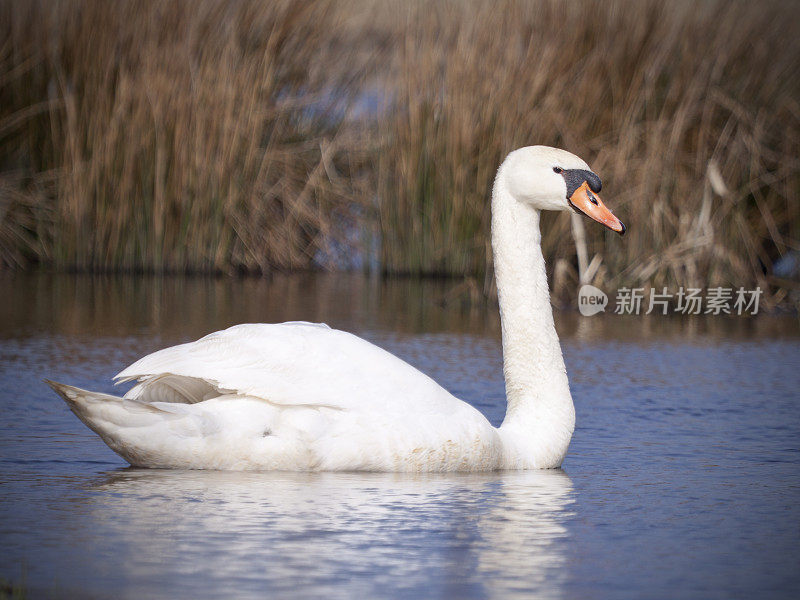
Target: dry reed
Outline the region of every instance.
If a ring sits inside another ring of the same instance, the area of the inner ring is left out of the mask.
[[[8,0],[1,5],[0,85],[0,251],[5,265],[35,262],[82,269],[244,271],[308,268],[343,222],[380,231],[380,264],[383,272],[483,277],[491,272],[488,199],[494,172],[506,151],[533,143],[564,147],[586,158],[604,180],[604,198],[630,228],[624,241],[587,223],[585,277],[599,285],[688,286],[763,286],[777,303],[795,283],[772,277],[773,262],[790,252],[800,252],[800,11],[790,2],[538,1],[399,3],[101,2],[27,3]],[[549,215],[543,222],[543,244],[558,292],[571,294],[579,278],[569,215]],[[367,90],[378,89],[384,105],[376,113],[360,109]]]
[[[2,240],[5,263],[19,264],[28,255],[38,261],[85,270],[209,271],[295,269],[308,267],[326,236],[331,213],[353,194],[354,180],[340,159],[352,133],[339,130],[349,79],[359,72],[336,47],[341,44],[331,3],[272,3],[168,2],[121,2],[3,3],[2,100],[3,167],[23,189],[46,173],[54,173],[58,183],[53,195],[38,196],[43,214],[27,217],[28,209],[11,195],[3,195],[7,221],[14,220],[13,238],[21,230],[20,246]],[[52,222],[48,231],[34,232],[28,220]],[[334,59],[318,59],[328,54],[343,62],[334,71],[328,68]],[[329,175],[338,165],[343,171],[333,180]]]
[[[792,249],[800,251],[800,117],[798,73],[800,69],[800,13],[788,3],[496,2],[488,3],[446,3],[421,7],[405,20],[398,37],[403,40],[391,118],[384,134],[389,142],[381,164],[381,216],[384,234],[383,261],[389,271],[482,275],[492,260],[486,240],[489,224],[488,198],[496,165],[509,150],[532,143],[564,147],[586,158],[603,179],[605,200],[630,227],[624,240],[587,222],[586,230],[595,283],[655,286],[761,285],[766,288],[774,260]],[[567,263],[554,287],[576,282],[576,260],[568,213],[543,220],[543,245],[550,264]]]

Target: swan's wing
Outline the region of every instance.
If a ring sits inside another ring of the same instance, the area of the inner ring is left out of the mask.
[[[167,348],[144,357],[114,377],[120,381],[137,380],[141,382],[126,394],[126,398],[168,401],[195,402],[224,393],[253,396],[281,406],[327,407],[344,410],[374,410],[391,413],[414,410],[426,413],[452,412],[460,402],[430,378],[392,354],[354,335],[317,324],[294,322],[279,324],[245,324],[214,333],[194,342]]]

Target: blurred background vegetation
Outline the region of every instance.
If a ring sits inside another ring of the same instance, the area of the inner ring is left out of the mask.
[[[2,267],[92,271],[254,273],[316,269],[369,269],[388,274],[435,275],[464,279],[463,291],[475,297],[492,296],[489,197],[495,170],[506,153],[521,145],[542,144],[563,147],[583,157],[603,177],[603,198],[630,229],[624,240],[587,221],[580,262],[575,240],[584,230],[569,213],[547,215],[543,222],[543,243],[557,298],[572,298],[579,279],[602,286],[762,286],[768,307],[797,299],[800,245],[800,10],[795,2],[694,2],[561,0],[468,2],[295,1],[259,2],[176,1],[143,2],[1,0],[0,5],[0,263]]]

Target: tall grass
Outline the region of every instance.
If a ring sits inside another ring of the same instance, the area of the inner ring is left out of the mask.
[[[490,264],[488,198],[496,166],[513,148],[534,143],[565,147],[587,159],[604,180],[603,197],[630,228],[625,240],[587,223],[589,258],[594,257],[595,282],[615,280],[633,286],[765,285],[774,260],[800,243],[800,80],[800,13],[788,3],[532,2],[452,3],[421,6],[403,21],[392,116],[384,131],[388,150],[381,156],[381,221],[385,239],[383,261],[389,271],[484,274]],[[543,245],[552,265],[562,262],[557,289],[574,272],[575,254],[568,214],[543,221]]]
[[[14,219],[16,228],[1,238],[4,262],[20,264],[28,255],[61,268],[180,271],[297,269],[307,267],[318,250],[332,212],[343,198],[353,196],[353,182],[336,168],[352,134],[338,128],[349,79],[359,74],[358,66],[346,63],[349,54],[336,50],[340,38],[332,3],[269,3],[94,1],[86,2],[7,2],[2,5],[2,119],[4,184],[17,184],[17,194],[4,195],[6,219]],[[54,177],[56,187],[42,185]],[[48,222],[43,231],[33,227]]]
[[[488,199],[495,170],[507,151],[526,144],[562,146],[585,158],[604,179],[603,197],[630,229],[624,240],[587,223],[588,278],[598,285],[692,286],[731,285],[771,287],[776,302],[795,284],[772,277],[773,262],[800,245],[800,10],[791,2],[530,1],[393,3],[373,2],[50,2],[5,1],[0,7],[0,247],[5,265],[40,263],[83,269],[245,271],[290,270],[312,266],[330,238],[353,226],[380,231],[380,262],[383,272],[470,276],[491,291]],[[576,252],[568,214],[545,217],[543,244],[559,293],[571,293],[578,279]],[[383,99],[378,113],[363,108],[366,89]]]

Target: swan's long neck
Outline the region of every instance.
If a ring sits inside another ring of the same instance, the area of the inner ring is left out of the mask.
[[[541,242],[538,210],[515,199],[507,189],[502,166],[495,181],[492,202],[492,238],[495,271],[502,327],[502,340],[507,400],[507,413],[500,430],[504,445],[506,468],[543,468],[560,466],[569,444],[574,427],[575,416],[564,362],[553,319]]]

